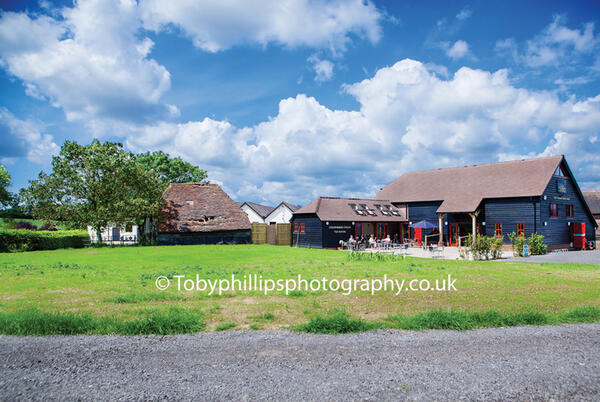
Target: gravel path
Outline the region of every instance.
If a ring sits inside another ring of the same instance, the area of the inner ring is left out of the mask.
[[[442,331],[413,332],[409,331],[385,331],[339,336],[297,334],[284,331],[274,332],[233,331],[164,337],[91,336],[28,338],[0,336],[0,399],[85,399],[128,399],[349,400],[434,399],[438,400],[475,399],[517,399],[600,400],[600,324],[575,325],[488,329],[462,332]]]
[[[571,263],[594,264],[600,264],[600,250],[580,250],[582,251],[553,252],[543,255],[539,255],[527,257],[512,257],[508,258],[508,261],[515,261],[536,262],[541,263],[545,262],[556,263]]]

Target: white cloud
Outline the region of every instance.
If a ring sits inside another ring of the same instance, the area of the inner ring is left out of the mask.
[[[52,156],[58,154],[59,148],[54,142],[51,135],[43,133],[41,125],[32,121],[18,119],[9,111],[5,107],[0,107],[0,132],[2,132],[3,144],[0,151],[0,157],[10,159],[24,157],[31,162],[41,164],[45,164],[49,162]]]
[[[472,10],[466,9],[464,9],[460,11],[456,16],[457,19],[463,21],[471,17],[473,13]]]
[[[306,203],[318,195],[373,196],[379,188],[406,171],[445,166],[487,162],[505,159],[515,154],[533,156],[564,151],[580,180],[600,186],[600,173],[596,174],[600,152],[594,144],[600,125],[600,95],[594,98],[561,101],[555,93],[513,87],[505,70],[490,72],[463,67],[448,79],[443,79],[420,62],[407,59],[377,71],[373,77],[343,88],[360,103],[360,111],[332,110],[322,105],[314,98],[303,95],[281,100],[277,115],[253,127],[237,128],[226,122],[207,119],[178,125],[167,123],[147,128],[128,138],[128,146],[135,150],[159,149],[182,156],[208,170],[211,178],[224,184],[237,200],[249,199],[274,203],[282,199]]]
[[[331,61],[327,60],[321,60],[315,53],[308,58],[308,60],[312,65],[312,67],[315,73],[315,81],[320,82],[328,81],[332,79],[334,74],[334,65]]]
[[[273,43],[291,47],[304,46],[315,48],[326,48],[336,51],[344,51],[351,34],[366,38],[374,43],[380,39],[381,33],[380,21],[384,16],[370,1],[356,0],[336,0],[332,1],[318,0],[236,0],[222,1],[172,0],[168,1],[156,0],[140,0],[140,7],[145,28],[158,31],[175,27],[179,29],[192,39],[195,46],[209,52],[216,52],[241,44],[260,44],[264,46]]]
[[[26,88],[26,93],[37,98],[46,97],[56,106],[63,109],[68,120],[105,118],[121,120],[142,121],[155,118],[165,118],[177,112],[177,108],[160,103],[160,98],[170,87],[170,76],[168,71],[148,56],[153,43],[149,38],[138,39],[137,33],[141,26],[135,0],[116,1],[82,0],[77,2],[74,8],[64,8],[56,18],[44,15],[30,17],[24,13],[4,12],[0,18],[0,58],[2,66],[11,74],[22,80]]]
[[[519,52],[517,44],[513,38],[501,40],[496,43],[496,51],[501,54],[507,53],[517,61],[531,67],[556,66],[562,64],[574,62],[574,58],[578,57],[584,54],[590,54],[598,48],[598,39],[594,32],[594,24],[590,23],[584,24],[581,29],[572,29],[566,26],[567,19],[561,15],[556,15],[551,23],[532,39],[527,41],[522,52]]]
[[[445,51],[447,56],[455,60],[462,58],[469,54],[469,47],[468,43],[462,40],[457,40],[452,46],[446,45],[446,49]]]

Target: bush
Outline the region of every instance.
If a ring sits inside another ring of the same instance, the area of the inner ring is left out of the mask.
[[[547,250],[547,245],[543,243],[544,236],[536,233],[532,233],[532,234],[527,240],[529,247],[530,254],[535,255],[539,255],[546,254]]]
[[[501,251],[503,244],[503,238],[499,238],[489,237],[482,235],[476,235],[474,243],[471,234],[469,234],[467,240],[467,244],[469,244],[469,251],[473,256],[473,260],[487,260],[491,258],[493,259],[497,259],[501,257]]]
[[[13,252],[24,251],[47,250],[51,250],[63,248],[83,248],[89,240],[87,232],[81,231],[36,231],[14,230],[8,230],[0,230],[0,252]]]
[[[529,247],[529,255],[537,255],[546,254],[547,250],[547,245],[543,243],[544,236],[533,232],[529,238],[517,237],[516,233],[512,231],[508,236],[510,240],[514,256],[523,256],[523,246],[528,243]]]
[[[58,229],[54,224],[47,222],[49,223],[44,223],[40,228],[39,230],[44,231],[57,231]]]
[[[36,230],[38,229],[37,226],[27,221],[17,221],[15,225],[15,229],[22,230]]]

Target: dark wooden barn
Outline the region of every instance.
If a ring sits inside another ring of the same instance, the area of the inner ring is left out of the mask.
[[[598,225],[596,229],[596,241],[600,240],[600,191],[596,190],[589,190],[587,191],[582,191],[588,205]]]
[[[527,237],[534,232],[542,234],[549,249],[573,247],[573,228],[585,224],[586,239],[593,239],[596,223],[564,156],[554,156],[541,158],[413,172],[405,174],[383,188],[376,197],[390,200],[394,206],[407,208],[407,218],[412,222],[425,219],[438,223],[441,228],[441,241],[452,246],[457,245],[460,239],[474,231],[490,236],[501,238],[508,244],[508,234],[513,232]]]
[[[171,183],[163,194],[165,220],[159,226],[157,239],[159,244],[178,245],[203,244],[245,244],[251,242],[251,224],[245,212],[216,184],[194,183]]]
[[[401,240],[407,228],[406,224],[405,211],[393,206],[389,200],[377,200],[349,198],[319,197],[318,199],[295,211],[291,222],[293,230],[291,243],[295,246],[315,248],[335,248],[339,247],[340,240],[347,241],[351,235],[355,237],[372,235],[381,240],[388,235],[392,238],[397,237]]]

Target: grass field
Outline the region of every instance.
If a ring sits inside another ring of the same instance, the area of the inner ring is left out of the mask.
[[[69,322],[52,323],[53,317],[64,315],[79,320],[80,332],[117,333],[161,333],[235,329],[282,329],[331,319],[337,322],[357,319],[369,328],[385,325],[400,328],[425,328],[429,326],[414,323],[418,316],[471,323],[445,326],[460,328],[517,323],[547,323],[595,320],[600,311],[600,266],[577,264],[545,264],[487,261],[482,262],[400,258],[381,260],[352,260],[346,252],[271,246],[240,245],[224,246],[132,247],[43,251],[0,255],[0,333],[36,333],[30,328],[1,330],[20,319],[21,325],[50,325],[49,329],[38,333],[71,333],[60,329],[60,325],[69,326]],[[164,291],[156,290],[155,281],[158,276],[184,275],[195,280],[196,274],[205,279],[221,279],[256,274],[266,279],[289,279],[301,274],[304,279],[367,279],[378,278],[442,280],[452,275],[457,291],[433,292],[404,292],[397,296],[390,292],[359,292],[346,296],[339,292],[313,292],[297,291],[287,296],[281,292],[265,296],[260,291],[236,292],[210,296],[203,292],[179,292],[172,286]],[[160,330],[170,315],[182,322],[179,330]],[[573,317],[572,308],[590,307],[581,319]],[[494,309],[493,316],[480,315]],[[190,313],[200,324],[189,321]],[[148,326],[144,330],[134,329],[143,324]]]

